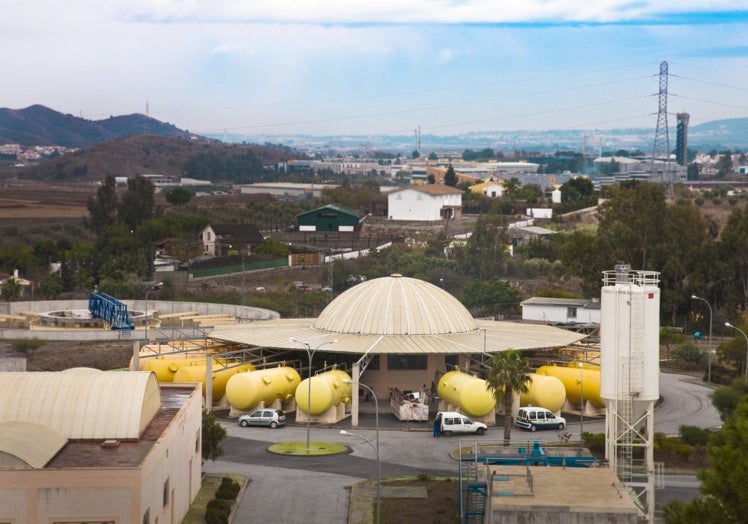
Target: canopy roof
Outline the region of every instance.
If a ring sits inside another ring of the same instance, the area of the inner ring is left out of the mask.
[[[357,354],[416,354],[439,353],[444,354],[496,352],[512,349],[521,350],[560,347],[582,340],[586,335],[548,326],[480,320],[475,320],[466,309],[455,297],[439,287],[424,281],[395,274],[361,283],[346,291],[336,298],[325,308],[317,319],[280,319],[244,324],[216,327],[210,334],[211,338],[256,346],[292,349],[316,349],[324,345],[324,351]]]

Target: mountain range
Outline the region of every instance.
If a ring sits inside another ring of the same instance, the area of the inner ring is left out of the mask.
[[[282,144],[297,150],[318,152],[327,150],[344,151],[389,150],[409,153],[416,149],[421,152],[492,148],[497,151],[509,152],[519,150],[549,152],[564,150],[579,151],[589,154],[622,149],[649,152],[653,148],[655,129],[635,128],[600,130],[524,130],[472,132],[454,135],[343,135],[317,136],[299,134],[273,135],[197,135],[142,114],[114,116],[101,120],[89,120],[55,111],[42,105],[34,105],[23,109],[0,108],[0,144],[16,143],[23,146],[52,145],[74,148],[85,148],[116,139],[136,135],[151,135],[233,143]],[[708,122],[688,127],[688,148],[700,151],[731,149],[745,151],[748,147],[748,118],[735,118]],[[675,132],[671,124],[669,140],[670,150],[675,148]]]

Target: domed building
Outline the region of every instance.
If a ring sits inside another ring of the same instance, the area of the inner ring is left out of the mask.
[[[317,318],[295,319],[280,319],[218,327],[209,334],[212,338],[259,347],[355,354],[361,356],[354,368],[354,378],[361,372],[360,380],[374,390],[378,398],[387,397],[390,388],[415,391],[439,379],[442,374],[456,367],[468,368],[470,355],[494,353],[510,349],[521,350],[558,348],[577,342],[587,335],[548,326],[475,319],[457,299],[442,288],[421,280],[394,274],[361,283],[349,289],[334,299]]]

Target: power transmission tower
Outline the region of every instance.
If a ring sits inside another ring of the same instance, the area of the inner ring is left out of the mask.
[[[668,81],[668,64],[665,60],[660,63],[659,86],[659,94],[658,98],[659,102],[658,114],[652,155],[651,174],[655,175],[655,165],[658,158],[664,159],[663,180],[667,185],[671,197],[673,192],[673,186],[672,173],[670,167],[670,158],[669,133],[667,115]]]

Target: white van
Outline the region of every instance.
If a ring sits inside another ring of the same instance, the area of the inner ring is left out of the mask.
[[[547,409],[539,407],[524,407],[519,409],[514,423],[519,427],[523,429],[529,430],[534,432],[538,429],[552,429],[563,430],[566,425],[566,420],[562,417],[557,417],[554,413]]]
[[[454,433],[473,433],[479,435],[483,435],[487,430],[486,424],[474,421],[468,417],[457,412],[439,412],[436,417],[441,419],[440,428],[441,433],[448,436]]]

